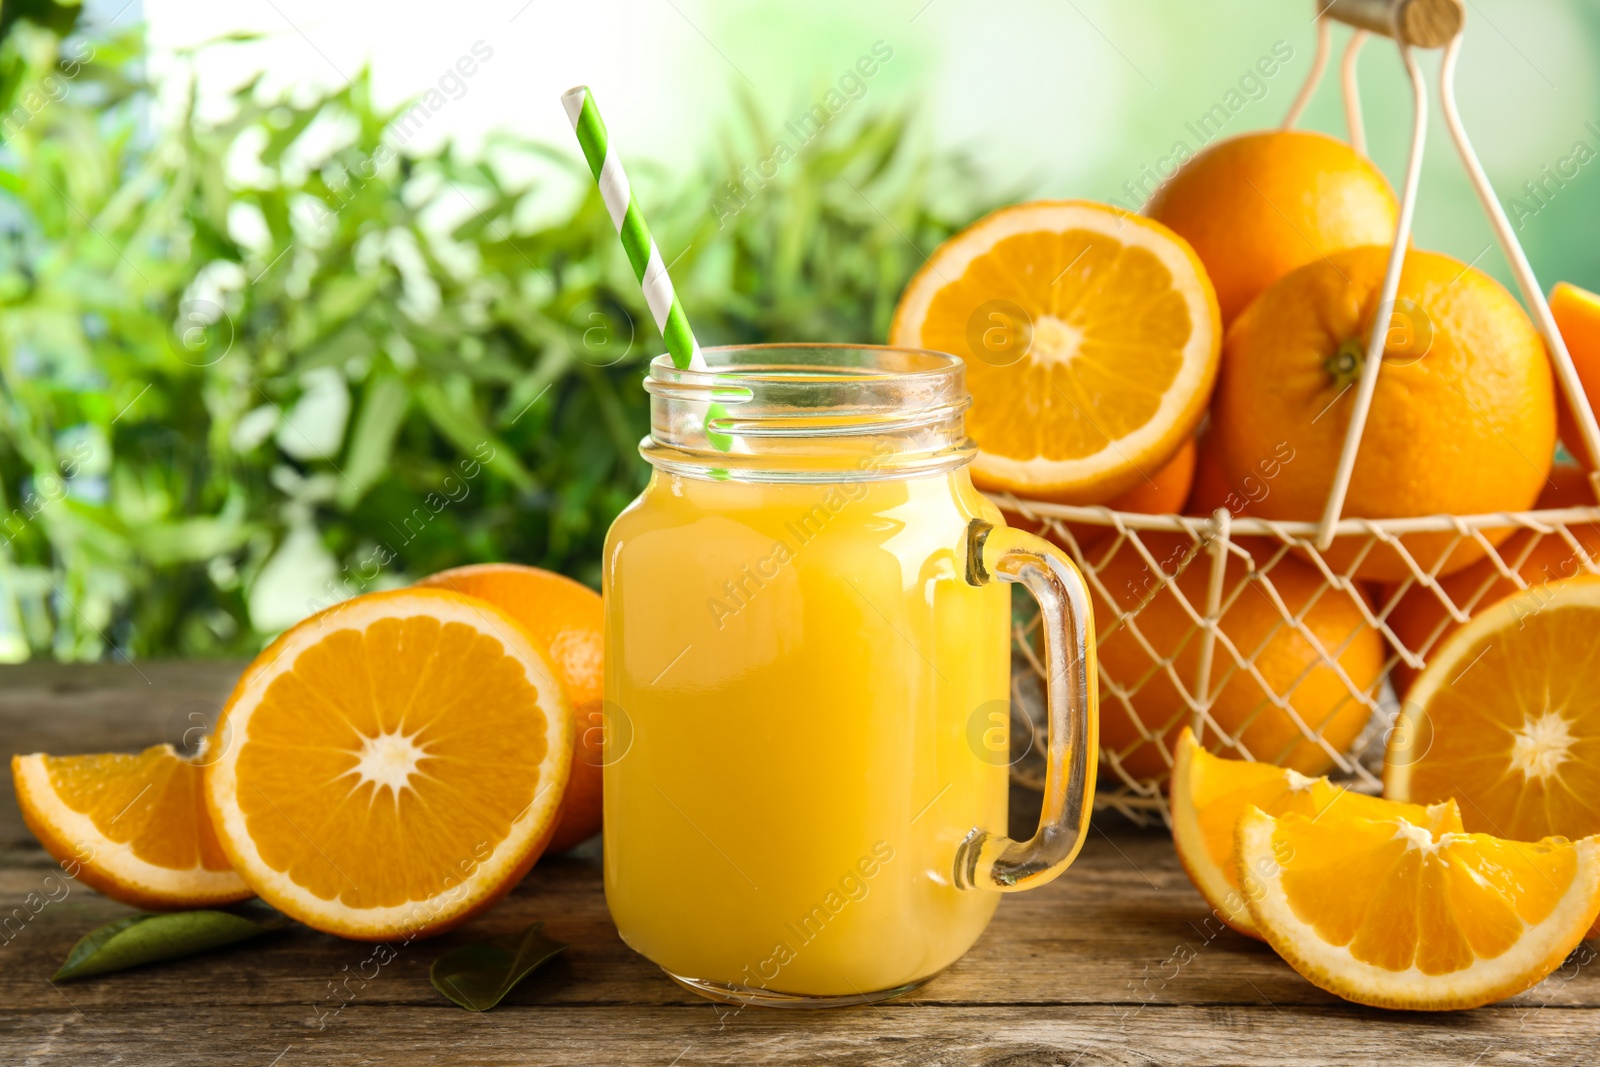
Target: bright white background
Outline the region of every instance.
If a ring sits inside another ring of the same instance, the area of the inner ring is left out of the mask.
[[[266,93],[336,87],[369,63],[379,102],[394,103],[424,92],[479,40],[495,52],[456,99],[429,120],[417,143],[450,137],[470,150],[498,128],[569,148],[571,136],[557,98],[580,81],[592,85],[617,145],[631,162],[648,158],[689,176],[737,123],[741,93],[776,125],[803,112],[878,40],[895,50],[854,109],[918,104],[924,145],[970,151],[999,189],[1109,200],[1185,133],[1185,124],[1219,100],[1279,40],[1294,50],[1294,57],[1234,119],[1227,133],[1278,122],[1308,68],[1312,50],[1312,0],[529,0],[453,0],[449,3],[381,3],[361,0],[135,0],[118,21],[147,20],[155,70],[170,95],[183,83],[175,52],[226,34],[253,30],[263,41],[209,48],[199,62],[203,101],[219,112],[230,89],[262,70]],[[1460,77],[1464,114],[1503,197],[1567,155],[1580,137],[1600,150],[1600,86],[1600,4],[1595,0],[1468,0],[1469,28]],[[1418,242],[1471,260],[1489,238],[1436,120],[1417,232]],[[1409,115],[1397,59],[1386,42],[1374,41],[1362,58],[1373,158],[1394,177],[1403,159]],[[1526,235],[1537,266],[1546,244],[1550,269],[1600,288],[1600,240],[1587,255],[1564,236],[1531,225]],[[1330,76],[1305,123],[1338,133],[1343,123]],[[1600,162],[1588,165],[1562,197],[1600,205]],[[125,1],[96,2],[102,19]],[[1505,277],[1496,253],[1481,264]]]

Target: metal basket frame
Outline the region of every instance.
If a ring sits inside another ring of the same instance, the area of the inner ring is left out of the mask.
[[[1493,583],[1492,577],[1462,603],[1455,603],[1441,586],[1438,573],[1457,545],[1471,539],[1482,549],[1496,576],[1526,589],[1518,568],[1544,538],[1560,537],[1582,570],[1600,575],[1600,564],[1572,533],[1571,526],[1600,522],[1600,505],[1465,516],[1445,514],[1391,519],[1344,518],[1345,500],[1376,386],[1414,216],[1428,119],[1427,89],[1415,49],[1443,46],[1439,80],[1441,110],[1456,149],[1541,335],[1589,456],[1600,456],[1600,428],[1537,280],[1471,144],[1457,109],[1454,81],[1464,15],[1460,0],[1317,0],[1317,46],[1311,69],[1281,127],[1293,128],[1321,80],[1332,48],[1330,22],[1336,18],[1354,27],[1341,63],[1341,82],[1351,145],[1366,155],[1355,59],[1371,34],[1393,39],[1414,91],[1412,133],[1396,229],[1335,478],[1320,520],[1292,522],[1233,515],[1224,507],[1208,517],[1120,512],[1105,508],[1051,504],[996,493],[997,504],[1037,524],[1072,553],[1089,583],[1106,604],[1114,604],[1095,563],[1132,548],[1160,578],[1151,595],[1169,590],[1192,620],[1188,640],[1200,640],[1198,665],[1192,678],[1181,678],[1172,657],[1162,657],[1138,631],[1138,610],[1119,613],[1101,635],[1125,627],[1182,696],[1189,724],[1199,738],[1224,734],[1248,758],[1257,758],[1239,739],[1248,721],[1229,734],[1210,714],[1214,694],[1235,671],[1252,672],[1269,701],[1285,714],[1306,739],[1323,747],[1339,778],[1361,791],[1379,792],[1382,749],[1399,704],[1387,677],[1398,663],[1420,671],[1441,636],[1438,628],[1417,648],[1407,648],[1389,624],[1389,614],[1407,592],[1418,587],[1432,591],[1454,622],[1466,623]],[[1289,703],[1292,693],[1275,693],[1256,669],[1251,651],[1237,648],[1218,623],[1245,583],[1225,599],[1227,561],[1231,555],[1279,608],[1278,628],[1294,628],[1344,680],[1351,699],[1368,708],[1367,726],[1350,750],[1336,750]],[[1337,660],[1343,649],[1323,649],[1299,615],[1291,612],[1271,582],[1271,570],[1291,552],[1320,571],[1324,583],[1310,603],[1332,590],[1353,597],[1367,625],[1383,636],[1388,652],[1378,684],[1363,687],[1346,675]],[[1140,821],[1168,816],[1163,779],[1138,778],[1121,765],[1128,753],[1103,749],[1097,807],[1116,809]],[[1036,681],[1047,676],[1033,646],[1037,617],[1016,624],[1013,704],[1033,734],[1031,751],[1043,752],[1044,728]],[[1403,559],[1411,572],[1380,604],[1368,605],[1353,575],[1362,558],[1381,542]],[[1137,745],[1155,743],[1170,767],[1171,755],[1157,740],[1171,723],[1152,729],[1132,712],[1141,684],[1126,689],[1100,667],[1101,701],[1120,701],[1143,736]],[[1141,537],[1150,533],[1187,535],[1191,547],[1171,574],[1159,564]],[[1454,534],[1438,563],[1424,568],[1407,552],[1400,537],[1418,533]],[[1210,567],[1205,603],[1194,603],[1178,588],[1177,576],[1203,562]],[[1528,530],[1519,553],[1508,561],[1487,535],[1500,530]],[[1036,788],[1043,780],[1038,757],[1013,765],[1014,778]],[[1355,558],[1338,571],[1323,555],[1335,542],[1356,547]],[[1073,527],[1107,529],[1088,552]],[[1600,500],[1600,474],[1590,471],[1590,484]],[[1212,678],[1218,658],[1225,664],[1220,678]],[[1256,549],[1240,544],[1239,537],[1251,537]]]

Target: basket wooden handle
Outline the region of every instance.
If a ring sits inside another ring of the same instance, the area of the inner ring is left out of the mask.
[[[1461,32],[1465,17],[1463,0],[1319,0],[1319,13],[1363,30],[1391,37],[1403,44],[1421,48],[1436,48],[1446,45]]]

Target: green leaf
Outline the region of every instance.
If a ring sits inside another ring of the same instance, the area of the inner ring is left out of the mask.
[[[57,2],[53,0],[7,0],[0,8],[0,39],[9,34],[16,19],[27,19],[64,36],[72,32],[79,18],[81,2]]]
[[[349,442],[339,503],[346,508],[353,507],[370,486],[388,469],[395,441],[410,403],[410,396],[402,379],[392,374],[379,373],[370,380]]]
[[[468,1010],[482,1012],[493,1008],[528,975],[569,946],[546,937],[542,933],[543,922],[536,922],[519,934],[509,934],[456,948],[439,957],[430,967],[430,979],[435,988],[448,999]]]
[[[373,270],[350,276],[331,279],[324,284],[314,303],[314,308],[319,322],[329,330],[343,323],[372,302],[387,280],[382,270]]]
[[[416,398],[425,415],[441,434],[467,456],[481,455],[484,448],[489,448],[489,457],[484,463],[518,488],[526,490],[534,485],[533,475],[517,459],[511,449],[488,429],[470,408],[457,402],[450,392],[433,381],[424,381],[415,387]]]
[[[281,127],[273,130],[261,152],[261,162],[268,166],[278,166],[285,152],[323,112],[318,108],[308,108],[294,112],[288,123]]]
[[[221,910],[201,910],[173,913],[135,915],[97,928],[78,940],[52,981],[69,981],[116,971],[144,964],[179,958],[243,941],[286,926],[290,920],[274,912],[258,920]]]

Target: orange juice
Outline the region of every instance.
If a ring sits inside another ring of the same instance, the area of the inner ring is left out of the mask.
[[[640,449],[656,470],[645,492],[615,520],[606,544],[604,855],[607,901],[623,940],[691,989],[722,1001],[800,1006],[858,1003],[901,994],[955,961],[978,939],[1004,893],[1049,882],[1073,860],[1085,834],[1094,781],[1093,635],[1087,590],[1072,563],[1045,540],[1005,528],[998,510],[971,486],[962,362],[942,353],[870,347],[777,345],[705,351],[709,369],[676,369],[662,356],[650,368],[652,430]],[[1006,839],[1010,608],[1009,582],[1022,583],[1041,603],[1046,652],[1050,754],[1040,831],[1027,843]]]
[[[1006,762],[971,741],[975,720],[985,730],[1009,693],[1009,591],[998,583],[976,588],[965,580],[960,549],[971,519],[1001,520],[961,470],[912,479],[825,485],[750,484],[657,474],[643,495],[614,525],[606,546],[607,692],[614,718],[605,782],[606,890],[611,911],[626,942],[676,976],[797,994],[844,996],[908,985],[938,972],[965,952],[988,923],[999,897],[952,886],[952,859],[974,825],[1006,825]]]

